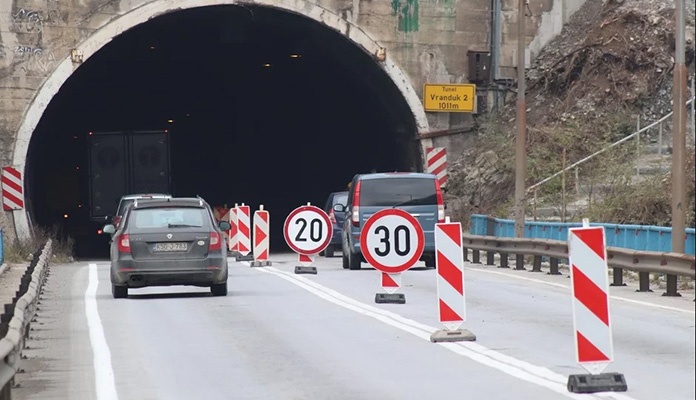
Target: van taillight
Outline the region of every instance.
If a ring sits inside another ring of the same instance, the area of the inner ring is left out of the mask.
[[[438,222],[443,223],[441,222],[445,222],[445,211],[443,195],[439,181],[435,180],[436,195],[437,201],[437,214]]]
[[[360,195],[360,191],[361,181],[357,181],[355,185],[352,206],[351,221],[353,226],[359,226],[359,213]]]
[[[221,250],[222,246],[221,245],[221,238],[218,232],[211,232],[210,234],[209,247],[209,251]]]
[[[124,234],[119,237],[118,242],[118,249],[119,253],[131,253],[131,248],[130,244],[129,235],[128,234]]]

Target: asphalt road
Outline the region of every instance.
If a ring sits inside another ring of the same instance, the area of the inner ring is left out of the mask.
[[[611,304],[615,360],[606,370],[624,373],[629,392],[574,396],[566,390],[567,375],[584,372],[575,362],[570,291],[567,277],[468,265],[466,272],[467,320],[464,327],[477,335],[477,342],[438,344],[429,342],[431,332],[443,328],[437,319],[435,271],[422,269],[404,272],[400,292],[406,294],[406,304],[374,304],[375,293],[382,293],[376,270],[349,271],[341,269],[340,258],[317,258],[318,275],[295,275],[292,255],[275,255],[273,267],[253,268],[244,263],[231,263],[228,297],[211,297],[207,289],[191,287],[150,288],[131,290],[129,299],[112,299],[106,262],[53,265],[21,367],[26,371],[17,375],[14,399],[364,399],[566,399],[692,399],[696,396],[694,314],[693,298],[665,298],[656,293],[635,293],[631,288],[612,288]]]

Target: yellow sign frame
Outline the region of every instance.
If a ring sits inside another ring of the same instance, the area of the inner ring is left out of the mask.
[[[476,85],[472,84],[429,84],[425,83],[423,91],[423,104],[425,112],[474,112],[476,104]]]

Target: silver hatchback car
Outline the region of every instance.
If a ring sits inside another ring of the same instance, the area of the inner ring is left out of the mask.
[[[129,207],[118,229],[109,224],[103,228],[104,232],[113,235],[110,249],[112,293],[115,299],[128,297],[128,289],[155,286],[188,285],[210,287],[214,296],[226,296],[228,279],[227,250],[223,232],[230,229],[228,222],[222,221],[216,226],[211,207],[201,198],[168,198],[162,199],[135,200]]]

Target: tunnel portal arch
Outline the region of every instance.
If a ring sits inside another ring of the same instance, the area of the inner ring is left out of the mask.
[[[154,18],[167,14],[201,7],[231,5],[239,5],[244,6],[245,2],[225,0],[154,0],[129,11],[117,17],[98,29],[75,48],[82,58],[83,63],[103,47],[123,33]],[[80,66],[73,63],[71,57],[65,57],[49,75],[47,79],[37,91],[22,119],[16,137],[12,160],[14,166],[24,172],[30,143],[33,134],[47,107],[63,85]],[[335,13],[308,0],[258,0],[248,5],[267,7],[304,16],[338,32],[367,53],[375,55],[382,50],[382,46],[360,27]],[[382,68],[402,95],[413,115],[416,128],[419,133],[428,132],[428,122],[420,98],[407,76],[388,54],[383,62],[375,61],[375,68]],[[14,221],[17,237],[26,238],[31,236],[27,209],[14,211]],[[427,144],[421,141],[421,147]]]

